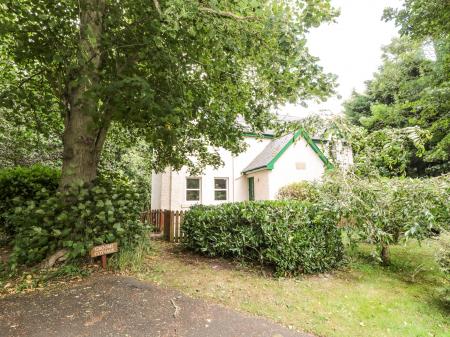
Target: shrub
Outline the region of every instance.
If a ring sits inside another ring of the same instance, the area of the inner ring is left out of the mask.
[[[384,178],[374,177],[370,179],[362,178],[349,174],[334,174],[325,178],[324,182],[319,188],[320,202],[336,207],[341,216],[349,225],[348,229],[352,237],[374,244],[378,247],[380,254],[380,259],[385,265],[389,263],[388,246],[410,238],[421,240],[437,234],[441,231],[449,229],[450,219],[450,210],[448,202],[450,198],[450,176],[424,179],[398,178]]]
[[[52,193],[57,189],[59,177],[59,171],[55,169],[38,165],[28,167],[19,167],[3,169],[0,170],[0,228],[9,236],[13,236],[15,231],[14,226],[6,220],[6,216],[14,207],[14,199],[19,198],[24,201],[32,200],[37,201],[37,198],[42,197],[39,193],[43,188]]]
[[[118,241],[120,246],[127,246],[139,240],[145,234],[146,228],[138,219],[141,205],[139,195],[132,184],[125,180],[115,181],[99,179],[94,187],[78,186],[73,186],[65,191],[53,193],[44,189],[38,193],[35,200],[24,201],[19,198],[15,199],[17,206],[8,216],[8,220],[17,229],[13,241],[13,251],[10,261],[13,268],[20,264],[36,264],[58,250],[64,248],[69,251],[68,258],[72,259],[86,255],[91,248],[96,245]]]
[[[277,195],[277,199],[283,199],[303,201],[307,201],[314,202],[318,200],[318,192],[316,187],[311,182],[305,181],[294,183],[283,187],[279,190]]]
[[[450,232],[446,232],[442,235],[442,239],[439,242],[439,247],[437,255],[437,261],[439,265],[441,270],[447,275],[450,276]]]
[[[184,235],[183,244],[187,248],[206,255],[240,258],[256,262],[274,267],[277,275],[324,272],[338,266],[343,257],[343,247],[340,230],[336,226],[337,218],[336,213],[308,202],[286,201],[258,201],[256,202],[229,203],[218,206],[198,206],[191,209],[185,216],[182,228]]]

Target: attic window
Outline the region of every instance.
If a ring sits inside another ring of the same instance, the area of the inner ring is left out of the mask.
[[[225,201],[229,198],[227,198],[228,190],[228,179],[226,178],[215,178],[214,181],[214,199],[217,201]]]
[[[200,194],[201,186],[200,182],[201,182],[200,178],[186,178],[186,201],[200,201]]]

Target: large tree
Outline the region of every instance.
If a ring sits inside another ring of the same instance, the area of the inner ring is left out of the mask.
[[[448,77],[444,70],[444,63],[427,55],[423,41],[412,40],[408,37],[403,37],[394,40],[383,49],[383,64],[372,80],[368,81],[366,92],[361,94],[355,93],[345,104],[345,113],[354,124],[364,127],[372,135],[389,134],[395,134],[406,128],[417,127],[427,131],[428,136],[424,150],[408,145],[409,151],[399,148],[404,160],[404,169],[400,170],[401,174],[405,173],[412,176],[435,175],[450,171],[449,161],[450,149],[450,83]],[[399,171],[394,170],[392,175],[398,175]]]
[[[310,28],[333,19],[336,13],[328,0],[269,1],[215,0],[0,0],[0,40],[2,54],[14,68],[13,84],[0,94],[2,108],[13,112],[19,108],[30,114],[46,111],[43,107],[57,109],[64,122],[63,146],[62,187],[77,181],[89,183],[96,178],[99,160],[108,130],[114,121],[139,130],[152,149],[155,169],[171,165],[175,168],[191,164],[194,157],[198,165],[217,164],[221,159],[209,150],[221,146],[236,153],[242,149],[243,123],[255,131],[261,131],[271,122],[270,107],[287,102],[326,97],[332,91],[333,77],[324,73],[306,47],[306,34]],[[39,88],[38,100],[29,94],[29,88]]]

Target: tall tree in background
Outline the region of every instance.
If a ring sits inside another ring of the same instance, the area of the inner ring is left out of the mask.
[[[404,158],[408,162],[404,170],[393,171],[393,176],[402,172],[412,176],[437,175],[448,172],[450,168],[450,46],[449,36],[450,3],[446,1],[406,0],[401,10],[387,9],[384,15],[385,20],[395,20],[403,37],[396,39],[383,49],[383,64],[372,80],[367,82],[367,88],[364,94],[354,93],[352,97],[345,105],[345,113],[354,124],[362,126],[372,133],[398,132],[404,128],[419,127],[429,133],[424,149],[409,146]]]
[[[313,98],[324,98],[332,91],[333,77],[324,73],[306,47],[306,34],[310,28],[333,19],[336,14],[328,0],[276,1],[120,0],[25,0],[21,1],[1,0],[0,5],[0,40],[3,55],[14,68],[13,84],[0,94],[2,109],[13,111],[19,106],[25,113],[32,114],[39,110],[43,115],[49,106],[58,111],[64,121],[62,187],[77,181],[90,182],[96,178],[98,163],[109,127],[114,121],[139,130],[153,150],[154,167],[192,165],[192,157],[197,157],[197,165],[217,164],[220,160],[217,154],[210,153],[209,148],[223,147],[235,153],[242,148],[242,125],[236,121],[241,117],[254,131],[262,131],[271,121],[270,108],[274,105]],[[29,93],[30,87],[39,88],[39,99],[34,99]]]

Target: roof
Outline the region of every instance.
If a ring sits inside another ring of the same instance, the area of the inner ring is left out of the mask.
[[[303,130],[299,130],[294,133],[290,133],[281,137],[273,139],[263,150],[261,153],[256,156],[253,160],[243,171],[244,174],[249,172],[258,170],[263,169],[267,169],[272,170],[275,163],[282,155],[300,136],[305,139],[308,144],[319,157],[323,161],[327,168],[332,168],[332,165],[326,157],[322,152],[317,146],[307,132]]]

